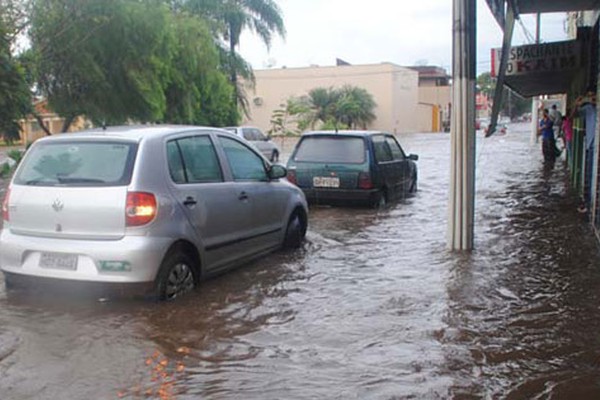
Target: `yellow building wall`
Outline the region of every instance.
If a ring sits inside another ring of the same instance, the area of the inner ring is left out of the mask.
[[[389,63],[382,64],[299,68],[286,68],[254,71],[256,82],[254,89],[245,86],[249,102],[249,117],[244,119],[243,124],[255,126],[267,132],[271,126],[270,121],[274,110],[281,108],[281,104],[291,97],[306,96],[310,90],[319,87],[340,87],[347,84],[363,88],[372,94],[377,105],[375,110],[376,120],[367,128],[395,133],[414,132],[418,130],[418,76],[418,72]]]

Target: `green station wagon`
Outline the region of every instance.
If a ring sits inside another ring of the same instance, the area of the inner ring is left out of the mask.
[[[407,155],[393,135],[388,133],[371,131],[324,131],[303,133],[287,164],[289,181],[301,188],[309,202],[319,204],[356,204],[382,206],[389,201],[404,197],[407,193],[414,193],[417,189],[417,155]]]

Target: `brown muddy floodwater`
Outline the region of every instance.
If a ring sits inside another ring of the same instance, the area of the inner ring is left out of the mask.
[[[451,254],[445,249],[449,155],[448,134],[407,135],[399,137],[406,151],[420,155],[419,193],[383,211],[334,208],[311,208],[309,236],[304,248],[294,253],[279,253],[204,283],[196,292],[175,302],[160,304],[141,300],[105,299],[34,292],[6,292],[0,277],[0,400],[45,399],[417,399],[600,399],[600,254],[593,234],[576,210],[577,200],[569,188],[562,162],[553,171],[543,171],[539,147],[530,145],[526,126],[511,126],[507,135],[484,139],[478,135],[477,178],[476,250],[469,254]]]

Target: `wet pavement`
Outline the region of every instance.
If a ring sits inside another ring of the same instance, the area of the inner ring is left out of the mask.
[[[446,134],[418,134],[399,137],[405,151],[419,154],[419,193],[384,210],[328,208],[312,208],[307,244],[297,253],[278,253],[203,284],[197,291],[172,303],[159,304],[142,300],[113,299],[6,291],[0,277],[0,399],[115,399],[119,398],[244,399],[600,399],[600,251],[584,217],[576,212],[577,198],[570,190],[562,162],[553,170],[543,169],[539,146],[530,146],[527,126],[512,126],[506,135],[484,139],[478,135],[477,176],[476,250],[469,254],[454,254],[445,250],[450,137]]]

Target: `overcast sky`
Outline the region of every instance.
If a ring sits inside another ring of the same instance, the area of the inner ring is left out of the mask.
[[[354,64],[389,62],[404,65],[425,64],[443,66],[450,72],[452,56],[452,0],[371,0],[364,2],[344,0],[277,0],[282,10],[287,33],[285,40],[274,39],[270,51],[253,35],[247,33],[242,36],[239,50],[244,58],[257,70],[269,67],[302,67],[314,64],[323,66],[334,65],[337,57]],[[477,0],[478,14],[478,73],[490,70],[490,49],[501,46],[502,37],[501,30],[493,18],[484,0]],[[566,40],[564,22],[566,13],[543,15],[541,33],[542,41]],[[529,43],[522,26],[517,22],[513,45]],[[523,16],[523,23],[531,37],[535,36],[535,16]]]

